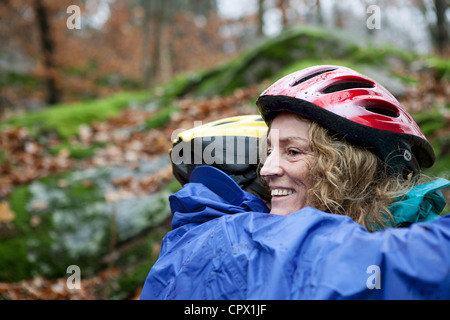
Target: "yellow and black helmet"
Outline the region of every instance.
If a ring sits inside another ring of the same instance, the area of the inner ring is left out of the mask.
[[[172,147],[169,151],[174,176],[183,185],[188,182],[191,173],[197,166],[208,165],[218,168],[230,176],[240,187],[254,193],[262,198],[266,198],[264,185],[256,173],[260,159],[260,147],[261,139],[267,135],[267,126],[260,115],[245,115],[226,118],[200,125],[188,130],[183,131],[177,134],[172,141]]]

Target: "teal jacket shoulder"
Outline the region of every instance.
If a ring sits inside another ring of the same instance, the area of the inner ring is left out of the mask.
[[[413,223],[431,221],[439,218],[446,205],[446,201],[442,193],[441,189],[445,188],[450,186],[450,181],[440,178],[428,183],[418,185],[413,187],[408,193],[403,196],[399,197],[398,201],[388,207],[394,219],[396,226],[407,226]]]

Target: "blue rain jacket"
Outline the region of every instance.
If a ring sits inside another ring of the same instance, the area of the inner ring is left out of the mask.
[[[450,299],[450,215],[438,216],[446,203],[439,189],[450,185],[449,181],[442,179],[414,188],[403,202],[397,203],[392,209],[397,222],[417,222],[406,228],[390,228],[371,233],[348,217],[327,213],[308,207],[286,216],[272,215],[260,199],[244,191],[227,175],[212,167],[199,167],[192,174],[190,182],[169,198],[173,214],[172,229],[163,239],[159,259],[150,270],[141,294],[141,299],[349,299]]]

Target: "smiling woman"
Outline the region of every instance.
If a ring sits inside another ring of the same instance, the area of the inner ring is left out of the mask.
[[[262,159],[263,163],[260,174],[266,181],[271,191],[271,214],[287,215],[299,210],[306,206],[310,206],[328,212],[350,216],[355,221],[372,231],[377,230],[396,223],[388,208],[394,198],[409,190],[419,178],[404,181],[396,176],[386,175],[384,171],[377,171],[382,165],[379,159],[371,152],[363,148],[351,145],[339,139],[333,138],[326,129],[316,123],[292,113],[285,112],[277,116],[273,121],[268,136],[267,159]]]
[[[421,168],[431,166],[434,161],[433,149],[415,122],[394,97],[383,87],[373,80],[350,69],[338,66],[317,66],[298,71],[277,81],[260,96],[257,103],[261,113],[269,126],[268,145],[269,155],[260,172],[272,191],[271,213],[286,215],[294,212],[306,206],[310,206],[326,212],[348,216],[372,232],[396,224],[395,218],[390,211],[389,206],[406,194],[416,185],[424,182],[425,178],[420,174]],[[292,190],[289,194],[278,190]],[[275,140],[278,147],[272,149]],[[278,138],[271,137],[275,131]],[[296,141],[306,141],[304,145]]]

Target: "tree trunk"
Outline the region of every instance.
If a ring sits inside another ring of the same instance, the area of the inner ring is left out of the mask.
[[[258,0],[258,14],[257,18],[258,20],[257,33],[258,37],[263,37],[264,35],[264,30],[263,32],[264,24],[264,10],[265,12],[264,5],[265,0]]]
[[[43,0],[35,0],[35,9],[40,36],[41,49],[44,57],[44,64],[46,71],[46,79],[45,79],[47,91],[47,95],[46,102],[49,104],[55,104],[61,101],[61,92],[57,80],[57,73],[55,59],[55,45],[51,33],[48,16],[48,11],[44,4]]]
[[[447,30],[446,21],[446,17],[445,15],[448,5],[446,0],[434,0],[435,5],[437,22],[436,25],[436,42],[438,49],[441,54],[445,53],[449,46],[449,36]]]
[[[166,28],[162,30],[162,38],[160,41],[160,66],[159,70],[161,74],[160,77],[161,81],[164,82],[168,81],[172,78],[173,74],[172,58],[171,41],[169,36],[170,32]]]
[[[279,0],[278,3],[278,9],[280,10],[282,19],[281,24],[282,22],[282,30],[285,30],[288,26],[287,12],[286,12],[288,4],[286,0]]]
[[[150,86],[151,73],[150,56],[150,49],[149,45],[150,41],[150,31],[151,9],[151,2],[147,0],[143,0],[142,5],[144,9],[144,18],[142,28],[142,57],[141,68],[142,72],[143,84],[144,89],[148,89]]]
[[[154,7],[153,14],[154,27],[153,32],[153,53],[151,65],[151,79],[150,84],[153,85],[155,84],[159,74],[160,69],[161,55],[161,48],[163,27],[165,19],[165,0],[155,0],[153,3]]]
[[[161,54],[161,38],[163,30],[163,26],[165,21],[165,0],[157,0],[151,1],[145,0],[143,1],[145,16],[143,26],[143,54],[142,61],[144,76],[144,88],[148,89],[155,84],[160,70]],[[150,50],[153,54],[150,56]]]
[[[317,21],[318,25],[322,26],[323,24],[323,19],[321,5],[320,0],[316,0],[316,7],[317,17]]]

